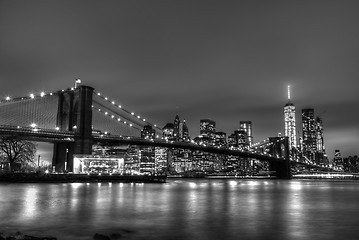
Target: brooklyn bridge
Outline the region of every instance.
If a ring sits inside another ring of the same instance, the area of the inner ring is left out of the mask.
[[[43,92],[37,95],[33,94],[27,96],[12,98],[8,97],[0,102],[0,136],[16,136],[27,140],[53,143],[53,151],[52,165],[55,171],[60,172],[67,170],[70,172],[74,172],[74,155],[93,155],[93,144],[105,144],[113,147],[127,145],[160,147],[170,149],[184,149],[228,156],[236,156],[245,159],[267,162],[271,171],[275,171],[275,177],[282,179],[291,179],[291,165],[298,164],[313,168],[318,167],[314,164],[303,162],[291,158],[287,137],[270,137],[247,150],[231,149],[227,147],[222,147],[199,144],[192,141],[172,141],[162,137],[162,129],[150,121],[128,110],[99,92],[90,86],[80,85],[75,85],[75,87],[47,93]],[[157,136],[153,139],[140,138],[141,129],[147,124],[157,131]]]

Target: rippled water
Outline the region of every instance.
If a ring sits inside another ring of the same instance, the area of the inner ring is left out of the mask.
[[[196,180],[169,180],[164,184],[102,183],[36,184],[0,184],[0,231],[9,232],[19,230],[27,234],[56,236],[59,240],[76,239],[91,239],[95,233],[116,236],[122,235],[123,239],[259,239],[359,239],[359,181],[333,181],[227,180],[200,179]]]

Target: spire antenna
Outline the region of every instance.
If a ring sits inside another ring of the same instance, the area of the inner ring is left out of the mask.
[[[288,85],[288,101],[290,101],[290,85]]]

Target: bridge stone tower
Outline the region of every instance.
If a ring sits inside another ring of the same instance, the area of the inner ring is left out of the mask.
[[[55,166],[56,171],[63,171],[65,170],[72,171],[73,167],[73,154],[92,154],[92,102],[93,88],[91,87],[82,85],[72,90],[67,90],[59,93],[59,97],[57,117],[57,127],[63,131],[72,131],[75,133],[74,142],[70,143],[65,142],[61,143],[54,143],[54,147],[52,165]]]
[[[269,167],[271,171],[276,171],[276,177],[280,179],[291,179],[291,172],[289,154],[289,138],[287,137],[270,137],[269,140],[271,144],[269,148],[269,151],[271,155],[279,157],[284,159],[283,161],[271,162],[269,163]]]

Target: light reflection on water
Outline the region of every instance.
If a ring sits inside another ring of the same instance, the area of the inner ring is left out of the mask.
[[[213,179],[171,180],[164,184],[102,183],[38,184],[0,184],[0,231],[20,231],[29,234],[57,236],[59,240],[76,239],[90,239],[96,233],[106,234],[119,233],[128,239],[259,239],[358,239],[359,207],[358,200],[359,182],[351,181],[313,181],[247,180],[217,180]]]

